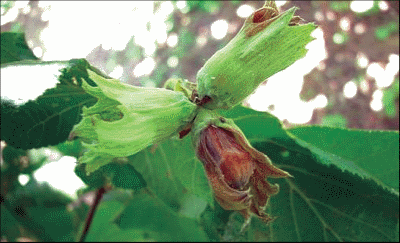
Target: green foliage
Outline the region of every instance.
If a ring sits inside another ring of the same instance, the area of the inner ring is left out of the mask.
[[[80,164],[75,167],[75,174],[87,185],[92,189],[103,187],[106,183],[111,182],[113,186],[120,188],[138,190],[146,186],[146,182],[140,174],[129,164],[124,163],[124,161],[116,161],[106,165],[102,167],[98,170],[93,173],[87,174],[86,164]]]
[[[121,214],[117,221],[119,225],[122,229],[133,229],[140,230],[146,233],[150,239],[157,241],[208,241],[208,238],[200,226],[195,220],[177,215],[174,211],[169,208],[156,197],[146,193],[142,193],[135,196],[129,205]]]
[[[330,7],[334,10],[339,12],[343,12],[349,10],[350,5],[350,1],[331,1],[333,2],[329,2]]]
[[[385,111],[386,115],[391,118],[394,118],[399,111],[397,110],[396,109],[395,102],[397,98],[398,100],[399,94],[399,80],[397,77],[395,81],[388,89],[384,90],[383,94],[382,101]]]
[[[193,34],[187,30],[183,29],[185,30],[181,30],[178,37],[178,41],[179,45],[175,48],[174,53],[179,58],[181,58],[185,56],[188,51],[192,48],[195,38]]]
[[[376,0],[372,1],[374,2],[372,8],[371,8],[364,12],[356,12],[356,15],[361,16],[368,16],[378,14],[380,13],[379,3],[380,2]]]
[[[1,65],[17,61],[24,60],[38,60],[38,58],[34,55],[32,51],[28,46],[25,39],[25,35],[23,33],[3,32],[1,34]]]
[[[2,80],[3,84],[6,82],[23,87],[27,83],[44,83],[48,85],[43,87],[45,91],[33,100],[29,100],[19,106],[15,105],[15,101],[10,101],[6,99],[2,99],[2,121],[1,125],[2,133],[1,138],[9,144],[15,147],[24,149],[37,148],[50,145],[55,145],[66,140],[73,126],[81,120],[80,115],[83,105],[92,105],[96,100],[94,97],[86,93],[80,86],[80,78],[86,76],[77,70],[79,65],[83,65],[76,60],[72,60],[68,62],[40,62],[42,61],[28,62],[24,61],[19,63],[2,67],[2,74],[12,77],[14,72],[35,72],[30,76],[30,80],[10,79]],[[44,69],[50,70],[46,76],[42,74]],[[57,72],[59,68],[64,68],[61,72]],[[84,66],[79,68],[85,70]],[[48,78],[43,81],[44,77]],[[3,113],[3,106],[5,109]]]
[[[187,4],[190,10],[195,11],[193,10],[199,9],[205,12],[212,13],[218,11],[221,5],[221,3],[217,1],[187,1]]]
[[[213,197],[206,178],[203,166],[196,156],[191,142],[189,136],[181,140],[171,139],[148,148],[134,155],[129,157],[130,162],[144,177],[148,185],[154,192],[158,196],[169,205],[172,205],[176,210],[180,209],[183,200],[185,200],[186,194],[190,195],[192,194],[196,196],[198,201],[202,204],[206,203],[213,204]],[[195,204],[191,207],[197,207]]]
[[[378,40],[382,41],[389,37],[392,33],[398,33],[399,29],[399,28],[396,22],[392,22],[384,26],[379,27],[375,29],[375,35]]]
[[[126,47],[126,51],[124,54],[124,59],[128,60],[131,62],[136,62],[140,61],[143,57],[143,48],[135,44],[135,41],[133,36],[130,41],[127,43]]]
[[[280,190],[279,194],[271,199],[270,213],[279,217],[271,225],[266,227],[258,222],[254,222],[254,227],[261,227],[266,240],[275,241],[395,241],[396,216],[398,212],[398,196],[394,195],[368,180],[364,180],[335,168],[323,165],[311,154],[304,154],[289,150],[289,156],[283,156],[282,147],[275,144],[258,143],[256,147],[261,151],[270,154],[273,161],[279,164],[283,163],[282,167],[293,175],[295,179],[279,180]]]
[[[300,127],[289,129],[290,133],[296,136],[296,141],[302,146],[307,148],[319,159],[320,163],[327,165],[335,165],[340,169],[357,175],[362,178],[372,180],[379,185],[387,189],[391,192],[397,195],[399,194],[399,152],[398,148],[399,142],[399,136],[398,132],[392,131],[375,131],[353,130],[348,130],[337,128],[333,128],[313,126],[307,127]]]
[[[117,226],[115,222],[115,218],[124,210],[125,206],[123,203],[116,201],[110,201],[108,202],[103,202],[98,209],[93,219],[93,223],[87,236],[85,241],[92,242],[113,242],[136,241],[142,241],[146,240],[145,235],[141,230],[133,229],[124,230]]]
[[[1,223],[0,232],[2,237],[7,236],[8,241],[14,241],[19,237],[19,233],[18,230],[21,226],[18,222],[13,216],[11,212],[2,203],[1,206]]]
[[[340,114],[334,114],[332,115],[325,115],[322,119],[321,125],[325,126],[338,127],[342,128],[346,128],[347,124],[347,121],[345,117],[344,117]]]
[[[80,141],[77,139],[76,139],[72,141],[66,141],[55,146],[56,149],[63,154],[67,156],[71,156],[77,158],[81,156],[83,152],[83,147],[81,141]]]
[[[7,202],[11,202],[5,204],[7,218],[11,214],[18,223],[26,228],[34,237],[44,241],[52,242],[57,241],[72,241],[73,237],[73,229],[71,216],[65,206],[72,201],[63,194],[53,189],[47,184],[40,184],[32,178],[25,186],[18,189],[14,192],[7,195]],[[15,221],[2,222],[2,227],[12,227]]]

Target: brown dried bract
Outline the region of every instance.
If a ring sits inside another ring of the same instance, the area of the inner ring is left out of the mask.
[[[253,213],[267,223],[273,220],[264,210],[270,197],[278,193],[279,189],[278,185],[273,185],[266,181],[267,177],[276,178],[281,178],[290,176],[290,174],[274,166],[269,159],[269,158],[249,145],[246,139],[240,133],[212,125],[210,125],[201,132],[200,139],[196,151],[199,158],[203,163],[206,171],[208,179],[214,191],[216,199],[223,208],[227,210],[238,210],[247,220]]]
[[[251,18],[251,21],[247,20],[246,21],[245,25],[248,24],[250,25],[248,27],[244,29],[245,31],[246,36],[249,37],[253,36],[261,31],[271,24],[274,21],[278,18],[279,18],[281,14],[275,3],[275,1],[266,1],[266,2],[262,8],[255,11],[249,18]],[[298,16],[293,16],[289,23],[289,26],[293,26],[298,25],[300,21],[304,20]]]
[[[191,97],[191,101],[197,105],[199,106],[203,106],[203,105],[212,101],[212,98],[206,95],[207,96],[205,96],[201,99],[200,99],[196,90],[193,90]]]

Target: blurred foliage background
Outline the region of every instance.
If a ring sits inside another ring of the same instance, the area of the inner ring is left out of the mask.
[[[195,82],[196,74],[208,58],[227,43],[240,29],[246,16],[263,5],[263,1],[176,1],[92,3],[88,2],[63,3],[46,1],[1,1],[2,31],[22,31],[26,33],[28,43],[36,55],[44,60],[60,60],[85,57],[93,65],[113,77],[134,85],[152,86],[161,87],[168,78],[179,77]],[[322,31],[325,49],[325,57],[308,73],[304,75],[298,99],[305,103],[318,99],[319,103],[313,109],[312,115],[298,122],[279,115],[278,109],[285,109],[271,104],[252,105],[250,101],[246,104],[256,109],[270,112],[282,120],[288,127],[296,123],[319,124],[351,128],[399,130],[398,68],[399,64],[398,1],[276,1],[282,11],[294,6],[300,7],[296,13],[307,22],[315,22]],[[287,95],[286,100],[288,106],[297,101],[291,99],[293,95]],[[294,108],[295,116],[302,116],[305,112]],[[289,85],[284,89],[292,89]]]

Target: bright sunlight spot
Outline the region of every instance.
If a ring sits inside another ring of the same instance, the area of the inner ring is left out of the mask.
[[[318,94],[314,99],[313,101],[314,105],[314,106],[316,109],[321,108],[319,109],[324,108],[326,107],[328,103],[328,99],[327,99],[326,95],[322,94]]]
[[[164,18],[170,14],[174,9],[174,8],[173,4],[169,1],[166,1],[162,2],[160,6],[156,12],[156,14],[163,16]]]
[[[190,10],[188,5],[187,5],[186,1],[177,1],[176,3],[176,7],[184,14],[188,12]]]
[[[349,99],[354,97],[357,93],[357,86],[355,82],[354,81],[351,81],[347,82],[344,86],[343,93],[344,97],[349,98]]]
[[[28,14],[31,10],[30,6],[28,5],[26,6],[22,9],[22,11],[24,14]]]
[[[43,52],[43,51],[41,47],[35,47],[33,50],[33,52],[35,56],[40,58],[41,56],[42,58]]]
[[[375,78],[377,87],[380,88],[385,88],[390,86],[393,82],[396,75],[399,71],[399,56],[395,54],[391,54],[390,56],[389,54],[389,61],[385,68],[384,69],[378,64],[374,65],[370,65],[367,70],[368,75]]]
[[[388,75],[388,76],[392,77],[391,79],[393,80],[395,76],[396,76],[399,71],[399,55],[395,54],[390,54],[389,57],[389,61],[386,67],[385,66],[385,71]]]
[[[284,3],[285,5],[287,1],[285,0],[280,0],[275,2],[277,7],[279,8],[280,7],[284,5]]]
[[[334,43],[338,44],[342,44],[345,40],[344,36],[342,36],[344,35],[340,33],[336,33],[333,35],[333,39]]]
[[[135,77],[139,77],[141,76],[150,74],[153,70],[155,66],[155,62],[153,58],[149,57],[146,58],[134,68],[133,73]]]
[[[314,18],[318,21],[323,21],[324,20],[324,16],[322,12],[320,11],[316,11],[314,15]]]
[[[97,2],[94,11],[92,2],[79,1],[72,4],[69,2],[58,1],[56,2],[47,2],[48,7],[44,14],[44,19],[50,19],[48,27],[43,30],[40,36],[41,40],[46,44],[46,50],[43,55],[43,61],[58,60],[68,60],[74,58],[85,58],[96,46],[101,45],[107,50],[123,50],[132,36],[135,35],[135,42],[145,48],[146,55],[151,55],[155,49],[156,34],[152,34],[146,29],[146,25],[141,23],[146,23],[151,20],[154,22],[164,22],[166,17],[161,14],[153,13],[153,2],[149,1]],[[88,15],[87,9],[92,9]],[[66,48],[59,48],[65,44]],[[157,26],[153,22],[152,26]]]
[[[370,104],[371,109],[375,111],[380,111],[384,108],[383,107],[382,101],[376,100],[372,100]]]
[[[242,5],[238,8],[236,13],[237,13],[238,16],[242,18],[246,18],[251,15],[254,11],[254,8],[252,6],[245,4],[243,5]]]
[[[387,2],[385,1],[380,1],[378,5],[380,9],[380,10],[385,11],[387,11],[389,8],[389,6]]]
[[[226,36],[228,29],[228,22],[225,20],[221,19],[216,21],[211,25],[211,33],[214,38],[219,40],[220,39],[224,38]]]
[[[73,198],[77,198],[76,191],[81,188],[85,188],[85,185],[80,178],[75,175],[74,170],[76,163],[76,158],[68,156],[63,156],[59,161],[53,162],[46,164],[33,173],[34,176],[38,182],[47,182],[53,187],[65,193]]]
[[[383,106],[382,101],[383,94],[382,90],[379,90],[379,89],[375,91],[372,96],[372,100],[370,104],[371,109],[375,111],[379,111],[382,110]]]
[[[172,57],[169,57],[167,61],[167,65],[172,68],[178,67],[177,66],[179,61],[178,57],[174,56],[170,56]]]
[[[383,94],[382,90],[379,89],[375,91],[372,96],[373,100],[381,100],[383,98]]]
[[[18,177],[18,180],[21,185],[24,186],[28,183],[30,178],[29,177],[29,176],[24,174],[20,174]]]
[[[109,73],[109,76],[116,79],[120,79],[122,77],[123,71],[123,67],[120,65],[118,65],[118,67],[117,65],[111,73]]]
[[[350,29],[350,22],[349,18],[345,17],[344,17],[340,19],[340,26],[343,31],[349,31]]]
[[[199,47],[200,47],[204,46],[207,42],[208,41],[206,36],[199,36],[198,38],[197,36],[196,43]]]
[[[356,0],[358,1],[352,1],[350,4],[350,8],[353,12],[360,13],[365,12],[372,8],[374,4],[374,1],[360,1]]]
[[[357,64],[360,68],[364,68],[368,66],[369,62],[368,58],[367,57],[364,53],[359,52],[358,54],[357,52]]]
[[[379,75],[384,75],[384,68],[378,63],[374,62],[369,65],[366,71],[367,75],[368,75],[373,78],[377,79]]]
[[[186,1],[178,1],[176,2],[176,6],[178,9],[182,9],[186,7],[187,5]]]
[[[21,11],[27,6],[28,2],[29,1],[14,1],[14,7],[13,7],[8,11],[6,15],[5,14],[4,17],[2,13],[1,20],[1,24],[3,25],[16,19],[21,8]]]
[[[167,45],[170,47],[175,47],[177,45],[178,41],[178,36],[174,33],[170,34],[170,35],[167,40]]]
[[[5,82],[1,84],[1,91],[3,96],[12,100],[18,105],[25,103],[29,100],[33,100],[44,92],[45,89],[55,87],[58,81],[54,76],[58,71],[65,66],[58,64],[53,64],[51,65],[43,65],[40,74],[37,68],[26,65],[22,68],[17,66],[13,66],[3,67],[1,70],[1,78],[4,79],[17,80],[14,82]],[[25,88],[21,89],[19,80],[32,80],[33,77],[40,77],[41,82],[24,82],[24,87]]]

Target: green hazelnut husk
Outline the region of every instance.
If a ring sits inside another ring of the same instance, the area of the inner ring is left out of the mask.
[[[83,140],[84,145],[88,150],[78,161],[87,164],[86,169],[89,173],[110,162],[113,158],[133,155],[151,145],[177,135],[180,130],[193,120],[198,107],[194,104],[181,92],[173,91],[161,88],[149,88],[132,86],[121,82],[115,79],[106,79],[88,70],[89,77],[97,84],[97,87],[90,86],[86,81],[82,82],[82,86],[85,91],[98,99],[97,103],[89,108],[83,107],[83,119],[74,128],[72,133]]]
[[[293,15],[297,7],[292,8],[280,14],[273,1],[269,1],[260,9],[247,18],[243,26],[236,36],[223,48],[215,53],[204,65],[197,74],[197,103],[208,109],[228,109],[240,103],[247,97],[254,92],[257,87],[268,78],[274,74],[286,68],[292,64],[297,60],[305,56],[307,50],[305,46],[314,39],[310,34],[317,26],[312,23],[300,25],[299,22],[301,18]]]

